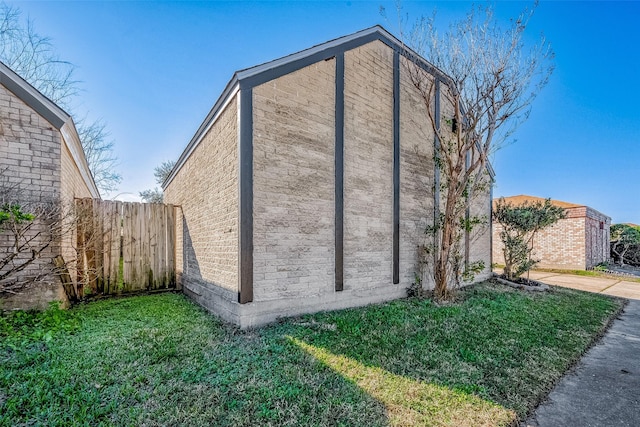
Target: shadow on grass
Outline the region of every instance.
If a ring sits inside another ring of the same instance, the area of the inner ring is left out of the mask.
[[[307,344],[293,337],[288,337],[292,342],[334,371],[355,384],[372,397],[384,405],[390,425],[395,426],[490,426],[511,425],[517,418],[516,412],[512,411],[468,393],[390,373],[379,367],[370,367],[344,356],[335,355],[324,349]]]
[[[438,306],[427,300],[412,300],[396,301],[381,305],[303,317],[296,322],[303,326],[290,331],[291,340],[308,351],[315,348],[326,360],[331,355],[348,360],[361,366],[406,379],[405,385],[420,384],[446,388],[452,396],[473,395],[483,401],[498,405],[524,417],[543,399],[556,382],[605,328],[609,318],[620,306],[619,302],[598,296],[561,289],[545,294],[529,294],[499,286],[481,285],[462,292],[462,301],[448,306]]]

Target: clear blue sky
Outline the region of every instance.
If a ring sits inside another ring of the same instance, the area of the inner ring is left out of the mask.
[[[333,2],[184,2],[166,3],[144,2],[15,2],[33,21],[38,32],[50,36],[61,56],[78,66],[77,75],[85,88],[75,111],[104,119],[115,143],[123,179],[119,192],[135,193],[154,186],[153,168],[165,160],[178,157],[234,72],[379,23],[396,35],[395,1],[337,1]],[[501,149],[492,161],[498,178],[493,196],[528,194],[588,205],[612,217],[614,222],[640,222],[640,197],[638,169],[640,158],[640,32],[638,28],[640,2],[548,2],[541,2],[528,30],[533,40],[543,31],[556,52],[556,70],[549,84],[534,103],[531,118],[515,133],[516,143]],[[470,2],[404,2],[404,11],[411,21],[438,9],[438,21],[445,26],[450,19],[462,16],[470,6]],[[505,22],[530,3],[496,2],[496,15]],[[383,4],[391,20],[387,22],[378,12]],[[125,193],[119,200],[133,199]]]

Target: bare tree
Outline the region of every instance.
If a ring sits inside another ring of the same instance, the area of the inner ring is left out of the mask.
[[[101,190],[107,192],[116,190],[118,185],[121,181],[121,176],[116,170],[118,164],[118,160],[114,153],[114,142],[108,139],[109,135],[106,129],[106,125],[102,121],[98,120],[88,124],[83,120],[78,121],[77,128],[78,132],[88,164],[97,187]]]
[[[499,26],[490,7],[473,7],[464,19],[452,23],[447,31],[441,34],[436,29],[434,16],[419,19],[408,34],[402,33],[402,38],[417,53],[428,60],[443,73],[438,80],[424,72],[423,65],[417,61],[406,61],[405,66],[411,80],[426,108],[426,120],[435,134],[435,152],[434,159],[440,178],[439,188],[441,201],[433,226],[428,229],[429,242],[425,247],[425,262],[432,264],[435,299],[448,299],[450,288],[465,275],[480,267],[477,263],[463,265],[460,240],[473,227],[482,223],[482,219],[464,215],[473,198],[487,191],[490,184],[487,174],[488,161],[493,152],[510,139],[517,126],[527,119],[533,100],[547,82],[553,70],[553,52],[543,36],[535,46],[525,47],[523,36],[535,8],[530,10],[525,10],[504,29]],[[438,95],[443,106],[441,115],[437,116],[433,106]]]
[[[155,168],[154,169],[154,175],[156,179],[156,183],[160,185],[168,178],[176,163],[173,159],[168,161],[165,161]]]
[[[0,60],[22,77],[51,100],[63,108],[69,110],[73,99],[80,94],[80,84],[74,77],[75,66],[69,62],[62,60],[56,52],[50,38],[42,36],[36,32],[31,21],[22,19],[22,11],[18,8],[0,2]],[[78,130],[82,145],[97,186],[102,191],[113,191],[121,181],[121,175],[115,171],[117,159],[113,152],[114,144],[109,140],[105,125],[99,119],[91,124],[82,119],[78,124]]]
[[[168,160],[170,161],[165,161],[155,168],[154,169],[154,174],[157,184],[160,185],[166,180],[173,169],[176,162],[172,160]],[[163,203],[163,194],[161,190],[156,187],[153,189],[148,189],[143,191],[139,193],[140,197],[146,202],[151,203]]]
[[[26,285],[53,279],[55,268],[51,261],[51,256],[58,248],[61,235],[70,232],[73,222],[66,218],[62,204],[55,195],[36,193],[11,180],[5,169],[0,171],[0,296],[8,294],[18,294]]]
[[[70,302],[75,302],[100,291],[98,281],[100,264],[92,260],[103,259],[105,247],[104,242],[105,234],[112,235],[111,224],[104,224],[104,228],[96,228],[99,221],[93,211],[91,199],[64,201],[59,198],[55,192],[36,190],[27,183],[17,182],[7,168],[0,170],[0,297],[18,294],[28,287],[39,283],[48,284],[57,283],[58,277]]]
[[[0,7],[0,58],[3,62],[54,102],[64,108],[68,108],[71,99],[79,93],[78,82],[74,77],[74,66],[70,63],[59,58],[54,49],[50,39],[36,33],[30,20],[22,21],[22,14],[19,8],[2,3]]]

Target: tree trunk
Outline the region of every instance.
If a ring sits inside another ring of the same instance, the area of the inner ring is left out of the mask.
[[[456,197],[455,192],[451,187],[447,192],[447,198],[445,204],[445,213],[442,228],[442,237],[440,249],[434,269],[434,279],[435,281],[434,296],[436,300],[446,300],[448,297],[448,286],[450,278],[447,269],[452,246],[454,242],[455,212]]]

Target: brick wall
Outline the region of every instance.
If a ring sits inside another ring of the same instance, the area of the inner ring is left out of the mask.
[[[379,41],[345,52],[345,83],[344,98],[345,106],[344,129],[344,289],[364,289],[392,286],[393,179],[393,50]]]
[[[534,243],[533,258],[542,260],[536,267],[545,268],[570,269],[586,269],[585,249],[586,245],[585,228],[585,208],[567,209],[567,218],[559,221],[555,224],[537,233]],[[493,223],[493,263],[504,264],[503,247],[499,235],[503,228],[497,223]]]
[[[411,82],[407,74],[407,67],[412,65],[402,57],[400,79],[400,237],[399,269],[400,273],[400,284],[404,287],[408,287],[415,279],[415,275],[420,273],[420,267],[418,247],[425,244],[425,235],[424,231],[427,225],[433,225],[434,201],[434,177],[435,171],[433,159],[434,141],[434,133],[427,121],[428,117],[425,104]],[[431,286],[428,275],[423,278],[425,285]]]
[[[0,170],[5,171],[2,177],[8,186],[18,186],[21,200],[29,200],[33,202],[57,200],[60,196],[61,152],[61,135],[52,125],[0,84]],[[21,294],[4,299],[2,308],[45,308],[50,300],[61,299],[59,284],[54,276],[47,276],[31,286]],[[48,249],[44,251],[39,259],[21,273],[21,277],[26,278],[39,275],[50,265],[52,257],[60,252],[59,242],[54,242]],[[10,250],[7,246],[7,233],[0,236],[0,252]],[[48,227],[44,224],[36,224],[33,231],[47,233]]]
[[[334,238],[335,205],[334,198],[335,89],[335,59],[319,62],[256,87],[253,91],[254,123],[254,302],[288,298],[308,298],[334,292],[334,265],[335,261]]]
[[[234,96],[215,121],[164,191],[164,202],[180,206],[177,222],[177,275],[186,293],[208,308],[211,303],[211,292],[221,294],[229,301],[237,299],[238,283],[238,113],[237,96]]]
[[[611,218],[589,207],[581,206],[566,209],[567,217],[537,234],[534,243],[534,258],[542,260],[536,267],[545,268],[568,269],[577,269],[582,270],[592,268],[596,265],[609,259],[610,226]],[[502,227],[494,222],[493,229],[493,263],[504,264],[503,247],[499,237]]]
[[[586,221],[585,225],[586,231],[585,253],[586,263],[586,268],[589,269],[600,263],[608,261],[610,256],[610,231],[611,219],[607,216],[591,208],[586,208]]]
[[[400,284],[393,284],[392,270],[393,248],[393,50],[382,42],[375,41],[344,53],[344,291],[335,292],[335,117],[336,58],[317,62],[252,88],[253,122],[253,302],[239,305],[216,281],[208,279],[213,286],[193,286],[193,275],[188,273],[189,257],[186,250],[191,247],[201,267],[209,253],[198,249],[220,237],[200,225],[204,216],[195,214],[198,206],[214,197],[220,205],[232,201],[237,213],[237,193],[229,200],[220,200],[214,183],[202,185],[204,167],[211,169],[210,161],[221,154],[210,147],[222,140],[205,139],[182,167],[165,192],[165,201],[182,206],[185,252],[183,282],[188,294],[210,310],[243,327],[256,326],[283,316],[364,305],[403,297],[419,269],[417,246],[424,243],[424,227],[433,223],[434,186],[433,135],[424,104],[401,68],[400,78]],[[489,237],[485,233],[477,238],[484,241],[473,253],[488,259]],[[194,161],[197,151],[208,152],[209,163]],[[477,210],[489,212],[489,190]],[[227,145],[237,144],[237,134],[229,132]],[[237,168],[228,168],[225,173],[232,174],[237,187]],[[225,181],[223,175],[216,175],[216,182]],[[237,240],[237,226],[232,229]]]
[[[469,234],[469,262],[472,263],[479,261],[483,262],[485,267],[483,271],[476,274],[475,280],[487,278],[491,273],[492,254],[491,239],[491,230],[490,221],[492,205],[491,194],[491,179],[488,172],[484,172],[479,178],[480,182],[478,190],[472,195],[469,207],[469,213],[471,218],[477,218],[483,222],[475,226]]]
[[[400,91],[400,180],[400,284],[392,284],[393,185],[393,50],[377,41],[345,52],[344,131],[344,291],[334,292],[334,269],[334,165],[335,63],[334,59],[317,63],[254,88],[254,302],[240,307],[241,324],[245,326],[259,324],[281,316],[367,304],[404,296],[419,269],[417,246],[424,243],[424,226],[433,223],[433,135],[424,104],[402,69]],[[484,259],[488,268],[490,264],[489,228],[485,227],[472,243],[473,255]],[[490,193],[488,187],[475,209],[487,216],[490,211]]]

